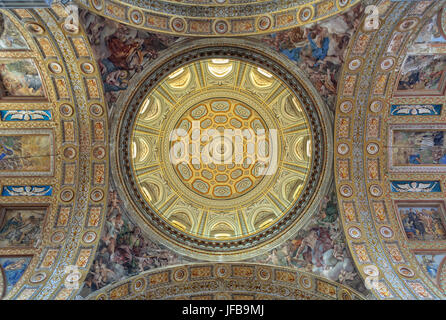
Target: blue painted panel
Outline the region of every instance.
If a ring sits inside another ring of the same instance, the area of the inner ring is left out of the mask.
[[[4,196],[51,196],[52,194],[52,186],[3,186],[2,192],[1,195]]]
[[[394,192],[441,192],[441,188],[440,181],[391,181],[391,191]]]
[[[396,105],[391,105],[391,109],[390,114],[394,116],[413,116],[417,115],[417,116],[421,115],[422,116],[427,115],[425,116],[439,115],[441,114],[442,106],[441,104],[435,104],[431,105],[423,104],[414,104],[410,105],[408,104],[400,105],[394,104]]]
[[[50,110],[0,110],[0,119],[3,121],[48,121],[52,119],[52,114]]]

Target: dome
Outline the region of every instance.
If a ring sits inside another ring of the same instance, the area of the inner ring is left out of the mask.
[[[306,215],[310,215],[319,201],[316,191],[326,184],[327,170],[331,160],[326,146],[331,143],[323,103],[296,67],[290,68],[276,59],[275,55],[265,49],[256,53],[248,49],[238,41],[222,40],[211,46],[199,40],[180,50],[172,49],[158,68],[148,69],[125,104],[117,131],[116,152],[119,174],[129,203],[135,207],[140,225],[149,232],[154,232],[169,246],[178,247],[200,257],[212,260],[233,259],[267,250],[285,234],[297,228]]]

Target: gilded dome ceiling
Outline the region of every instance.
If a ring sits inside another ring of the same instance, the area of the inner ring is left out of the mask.
[[[164,68],[159,68],[141,77],[142,84],[137,87],[120,120],[117,145],[118,161],[123,184],[129,186],[125,191],[145,224],[166,239],[168,244],[185,247],[184,242],[190,245],[190,249],[210,259],[231,259],[257,253],[265,243],[278,240],[285,233],[290,231],[306,214],[311,215],[317,203],[315,190],[325,184],[329,175],[326,170],[330,165],[327,147],[331,142],[324,115],[324,107],[311,85],[302,78],[297,68],[286,69],[269,50],[256,48],[259,53],[254,54],[245,49],[250,43],[224,40],[225,45],[205,46],[204,42],[194,42],[183,52],[165,56]]]
[[[24,300],[55,299],[368,299],[441,300],[446,298],[446,58],[446,1],[341,0],[263,1],[240,0],[78,0],[70,6],[54,0],[50,8],[0,9],[0,299]]]

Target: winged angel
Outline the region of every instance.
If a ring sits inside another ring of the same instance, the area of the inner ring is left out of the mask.
[[[423,115],[427,114],[432,115],[437,115],[439,114],[434,105],[400,105],[396,106],[394,110],[392,111],[392,115],[404,114],[407,115]]]
[[[10,186],[6,188],[10,196],[42,196],[46,195],[49,191],[51,187],[45,186]]]
[[[396,192],[430,192],[437,187],[438,183],[439,182],[430,182],[426,183],[418,182],[411,182],[407,183],[394,183],[392,184]]]
[[[10,120],[22,120],[26,121],[33,120],[43,120],[48,119],[49,115],[44,111],[40,110],[33,110],[35,111],[27,110],[9,110],[11,111],[6,111],[3,115],[2,120],[4,120],[9,116],[10,116]]]

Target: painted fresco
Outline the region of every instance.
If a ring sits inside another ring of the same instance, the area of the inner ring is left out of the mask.
[[[84,297],[96,290],[100,289],[109,284],[137,274],[147,270],[178,264],[183,264],[188,263],[188,261],[167,248],[152,241],[143,235],[140,228],[129,219],[129,214],[120,199],[113,184],[112,183],[110,191],[107,216],[95,259],[87,276],[82,290],[80,294]]]
[[[3,212],[0,216],[0,248],[11,247],[37,247],[41,240],[41,233],[43,222],[45,217],[46,209],[38,208],[34,209],[26,208],[5,208]]]
[[[31,257],[0,257],[0,268],[2,268],[6,284],[6,290],[5,294],[7,294],[18,282],[25,272],[31,260]]]
[[[51,153],[52,147],[51,135],[36,134],[10,135],[4,134],[0,134],[0,173],[19,171],[24,172],[50,172],[52,165],[52,157]]]
[[[53,187],[51,186],[2,186],[1,196],[51,196],[53,191]]]
[[[340,221],[336,195],[333,189],[319,206],[319,211],[312,221],[312,223],[302,230],[300,230],[296,236],[290,239],[280,246],[274,249],[268,254],[255,258],[254,261],[262,263],[268,263],[276,265],[292,267],[326,277],[331,280],[347,285],[363,293],[367,291],[354,265],[354,263],[347,248]]]
[[[412,205],[398,205],[398,212],[405,234],[409,240],[435,241],[438,240],[446,240],[446,231],[441,217],[444,213],[439,205],[427,205],[414,204]]]
[[[95,15],[85,10],[80,10],[80,18],[85,29],[99,66],[109,107],[111,109],[120,92],[127,89],[129,80],[137,73],[142,72],[145,63],[158,57],[159,53],[175,42],[178,38],[159,34],[155,34],[144,31],[137,30],[132,28]]]
[[[432,55],[409,55],[403,65],[397,87],[397,95],[442,95],[444,91],[445,83],[446,55],[441,55],[436,54]]]
[[[261,38],[262,42],[269,44],[271,47],[285,55],[304,71],[330,108],[334,111],[336,98],[338,82],[344,60],[344,54],[350,39],[354,31],[359,27],[361,16],[363,11],[363,7],[359,5],[352,10],[321,23],[298,27],[288,30],[264,36]]]
[[[44,91],[41,77],[34,62],[30,59],[22,59],[18,60],[10,59],[0,59],[0,76],[1,80],[0,85],[1,98],[17,98],[44,97]]]
[[[416,44],[421,43],[446,43],[446,40],[441,32],[438,21],[438,16],[439,12],[431,18],[427,24],[425,24],[425,25],[415,41]]]
[[[22,35],[17,28],[7,16],[0,12],[0,50],[12,50],[29,49]]]
[[[408,53],[413,54],[433,54],[437,53],[441,54],[445,52],[446,46],[446,38],[444,34],[441,29],[441,20],[440,18],[441,12],[437,12],[424,26],[416,39],[412,45],[408,49]]]
[[[441,115],[442,108],[442,104],[399,104],[401,105],[396,104],[392,104],[390,114],[394,116],[413,116],[415,115],[420,116],[424,116]]]
[[[308,76],[330,108],[334,111],[336,98],[338,80],[344,61],[343,57],[352,33],[359,26],[363,7],[359,5],[352,10],[318,24],[304,26],[264,36],[257,37],[263,42],[268,44],[276,50],[282,53],[299,66]],[[111,110],[120,92],[127,89],[129,81],[135,74],[141,72],[145,63],[156,58],[165,49],[182,38],[152,33],[135,29],[115,22],[93,14],[81,8],[80,13],[80,19],[86,30],[100,68],[109,107]]]
[[[392,193],[393,192],[428,192],[426,193],[435,192],[441,192],[441,186],[440,181],[391,181],[390,184]]]
[[[424,131],[404,130],[393,130],[392,155],[392,161],[394,166],[401,166],[432,165],[446,165],[446,159],[445,131],[428,130]]]
[[[415,256],[422,268],[429,276],[436,284],[437,282],[437,277],[439,270],[440,267],[446,256],[446,254],[416,254]]]

